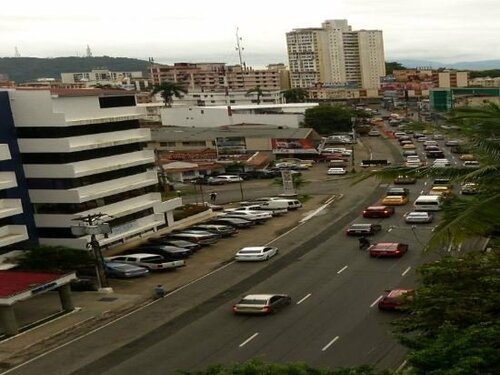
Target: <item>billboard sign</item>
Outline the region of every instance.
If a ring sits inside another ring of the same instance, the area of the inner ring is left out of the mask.
[[[216,144],[217,150],[219,155],[244,154],[247,150],[245,137],[216,137]]]
[[[312,143],[309,139],[300,139],[278,138],[271,138],[272,150],[274,154],[317,154],[319,153]]]

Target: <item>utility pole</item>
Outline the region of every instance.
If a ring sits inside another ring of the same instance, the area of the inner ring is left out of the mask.
[[[112,292],[112,290],[109,286],[104,266],[104,260],[99,242],[96,236],[98,234],[106,234],[111,232],[110,225],[104,221],[103,217],[109,217],[111,216],[101,213],[96,213],[72,219],[81,223],[78,225],[71,226],[72,233],[77,236],[89,235],[91,236],[90,241],[87,245],[93,252],[95,260],[96,272],[98,280],[98,287],[99,291],[103,291]]]

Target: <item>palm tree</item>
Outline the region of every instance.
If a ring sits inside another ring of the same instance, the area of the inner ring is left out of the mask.
[[[159,93],[163,99],[165,107],[171,107],[173,97],[181,98],[183,97],[182,93],[187,93],[187,90],[183,86],[178,84],[174,82],[162,82],[159,84],[154,86],[151,92],[151,96]]]
[[[250,96],[250,95],[255,93],[257,96],[257,104],[260,104],[261,98],[264,94],[264,90],[261,89],[259,84],[255,87],[250,89],[246,92],[246,96]]]
[[[294,89],[290,89],[282,91],[281,93],[284,97],[286,101],[286,103],[300,103],[305,102],[306,99],[308,99],[308,92],[306,89],[300,88],[292,88]]]
[[[444,217],[436,229],[428,247],[435,248],[448,244],[457,244],[468,238],[479,236],[486,236],[499,229],[498,220],[500,213],[500,144],[498,134],[500,130],[500,107],[494,103],[490,103],[480,108],[458,108],[449,113],[448,121],[455,125],[457,133],[467,136],[471,148],[482,164],[478,169],[471,169],[462,167],[434,168],[429,166],[417,168],[394,167],[366,174],[359,179],[355,183],[372,176],[385,180],[393,179],[399,175],[406,175],[419,178],[434,177],[446,177],[455,182],[473,182],[479,185],[480,194],[468,199],[456,196],[446,202],[444,206]]]

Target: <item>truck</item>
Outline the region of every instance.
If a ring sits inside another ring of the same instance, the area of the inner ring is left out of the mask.
[[[132,264],[144,267],[151,271],[160,271],[172,269],[175,269],[179,267],[185,266],[185,260],[167,260],[160,255],[144,253],[135,253],[137,254],[116,255],[118,256],[107,257],[106,260],[116,262]]]

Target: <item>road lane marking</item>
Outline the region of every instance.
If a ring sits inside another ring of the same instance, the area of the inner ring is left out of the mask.
[[[239,347],[243,347],[244,346],[249,342],[255,338],[259,333],[257,332],[255,333],[239,345]]]
[[[313,294],[310,293],[308,294],[301,299],[297,302],[297,305],[301,303],[307,299]]]
[[[374,307],[383,297],[383,295],[379,296],[370,306],[370,308]]]
[[[391,232],[392,231],[393,227],[392,226],[386,231]]]
[[[329,347],[339,339],[339,336],[337,336],[334,338],[326,345],[320,350],[325,351],[329,348]]]
[[[406,365],[407,364],[407,360],[404,360],[401,364],[395,371],[395,373],[399,373]]]
[[[344,270],[348,268],[348,266],[346,265],[338,271],[337,270],[337,274],[339,274],[344,271]]]
[[[334,195],[327,199],[324,204],[315,210],[310,213],[299,221],[300,224],[302,224],[310,219],[315,216],[322,211],[332,203],[338,198],[342,198],[344,196],[341,194],[337,195]]]
[[[402,276],[404,276],[411,270],[411,266],[409,266],[402,274]]]

